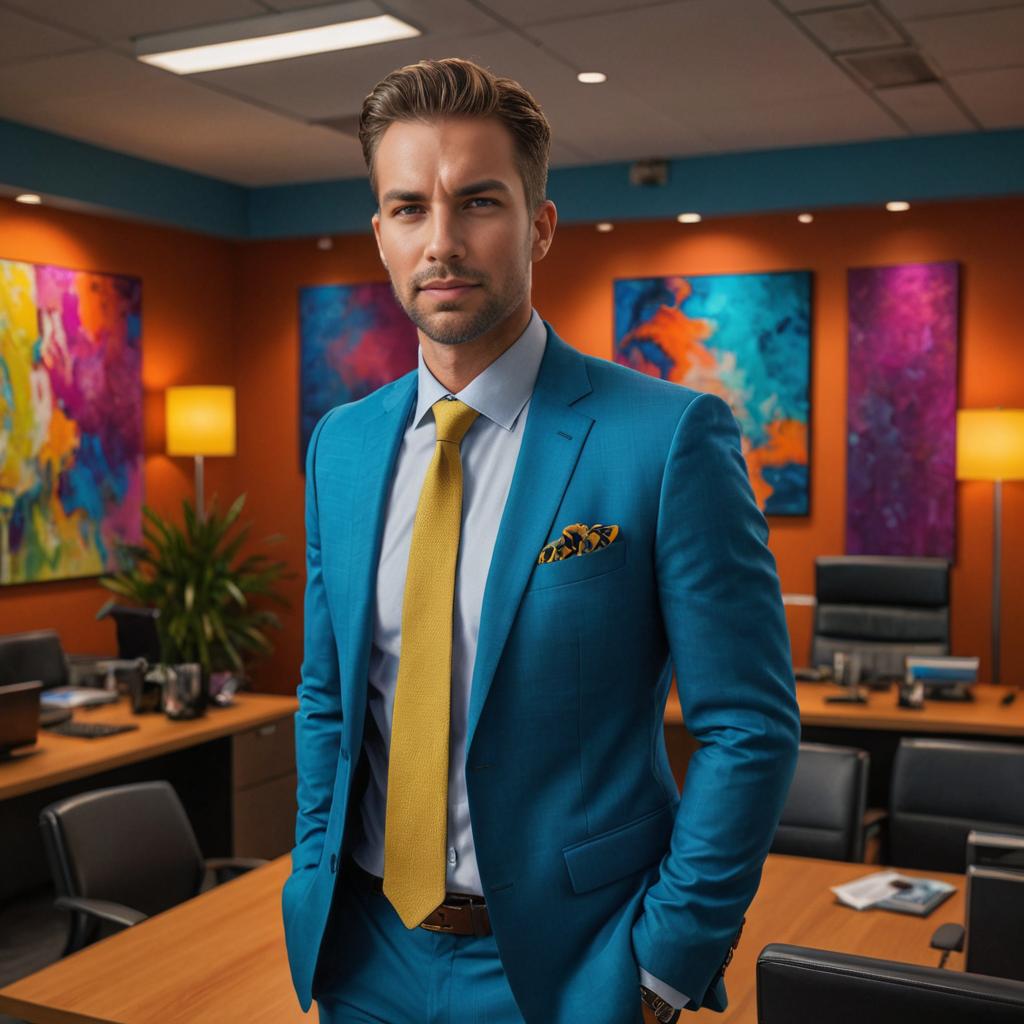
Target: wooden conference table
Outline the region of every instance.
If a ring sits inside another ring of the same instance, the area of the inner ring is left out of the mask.
[[[298,1007],[288,973],[279,905],[280,890],[289,872],[289,858],[284,857],[124,932],[118,934],[0,990],[0,1010],[35,1024],[223,1024],[227,1022],[270,1024],[317,1020],[315,1008],[305,1017]],[[836,904],[828,888],[879,869],[875,866],[772,855],[768,858],[761,887],[749,911],[742,940],[726,976],[731,1006],[723,1016],[702,1010],[697,1018],[727,1024],[752,1024],[756,1020],[755,963],[760,950],[769,942],[784,942],[934,966],[939,954],[929,948],[929,938],[939,923],[964,920],[964,876],[926,872],[927,876],[950,880],[958,891],[927,919],[879,911],[857,912]],[[963,956],[954,953],[947,966],[962,970]]]
[[[841,693],[840,688],[826,683],[797,682],[796,691],[803,726],[843,729],[997,737],[1024,738],[1024,692],[1008,707],[1000,703],[1010,688],[980,683],[972,687],[976,698],[971,702],[927,701],[921,710],[908,710],[897,706],[896,686],[887,691],[865,692],[868,704],[826,703],[826,696]],[[674,686],[670,691],[665,711],[665,724],[678,725],[683,721],[677,692]]]

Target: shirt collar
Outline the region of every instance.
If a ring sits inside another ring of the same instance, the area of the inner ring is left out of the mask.
[[[532,393],[546,345],[547,330],[535,308],[526,328],[516,341],[497,359],[454,396],[459,400],[507,430],[511,430]],[[418,350],[418,397],[413,419],[413,427],[419,427],[433,404],[450,393],[433,375],[425,364],[421,345]]]

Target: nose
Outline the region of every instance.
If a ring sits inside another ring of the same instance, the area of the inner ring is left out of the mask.
[[[433,208],[431,215],[430,233],[425,252],[428,261],[445,263],[460,260],[465,254],[465,247],[459,226],[458,217],[444,206],[438,205]]]

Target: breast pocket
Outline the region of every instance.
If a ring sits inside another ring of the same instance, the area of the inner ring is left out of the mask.
[[[565,585],[595,578],[615,571],[625,565],[627,550],[627,542],[623,539],[618,539],[605,547],[583,555],[574,555],[561,560],[540,564],[535,567],[528,589],[530,591]]]

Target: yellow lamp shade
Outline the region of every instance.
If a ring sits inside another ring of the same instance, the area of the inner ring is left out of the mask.
[[[168,388],[166,392],[166,440],[167,454],[174,456],[234,456],[236,449],[235,412],[235,389],[229,386],[184,386]]]
[[[978,409],[974,410],[959,410],[957,414],[957,478],[963,480],[1024,480],[1024,410]]]

